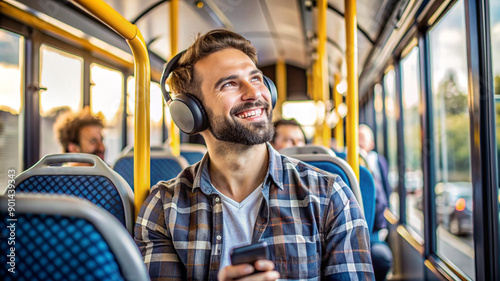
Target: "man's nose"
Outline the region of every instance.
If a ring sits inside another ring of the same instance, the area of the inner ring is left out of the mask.
[[[105,142],[101,141],[99,143],[98,141],[98,146],[97,146],[99,151],[104,151],[105,149],[104,143]]]
[[[243,92],[242,99],[245,100],[258,100],[262,95],[262,93],[259,87],[257,87],[251,83],[247,81],[243,83]]]

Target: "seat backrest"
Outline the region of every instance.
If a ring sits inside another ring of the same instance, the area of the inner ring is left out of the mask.
[[[0,269],[0,280],[146,280],[150,280],[140,253],[132,238],[127,231],[113,216],[86,200],[69,196],[53,196],[38,194],[17,194],[15,201],[15,215],[16,221],[11,221],[8,209],[9,199],[7,195],[0,196],[0,225],[2,237],[6,237],[15,233],[15,251],[11,251],[11,246],[6,242],[0,244]],[[8,271],[13,265],[15,273]]]
[[[189,165],[183,157],[176,157],[161,151],[151,151],[150,158],[150,185],[152,186],[162,180],[164,181],[169,180],[175,177],[185,168]],[[126,155],[120,157],[114,165],[113,169],[124,178],[133,190],[134,188],[134,161],[133,152],[130,152]]]
[[[340,152],[335,151],[335,155],[340,158],[344,160],[348,159],[347,158],[347,153],[344,151],[338,151]]]
[[[181,144],[180,145],[180,152],[181,156],[185,158],[188,162],[191,165],[196,163],[201,160],[207,151],[207,148],[203,145],[199,144],[183,143]]]
[[[365,218],[367,222],[370,233],[372,233],[375,219],[376,201],[376,192],[375,183],[372,175],[368,169],[362,166],[359,166],[359,178],[360,176],[359,184],[361,192],[363,198],[363,202],[365,213]]]
[[[343,180],[352,190],[365,216],[365,218],[370,233],[372,232],[375,218],[375,213],[376,193],[374,180],[370,172],[364,167],[360,165],[360,178],[359,185],[353,170],[347,162],[337,157],[333,157],[325,154],[299,154],[297,155],[291,155],[291,157],[298,159],[309,164],[325,171],[339,175]]]
[[[364,208],[363,199],[359,186],[358,181],[352,169],[347,162],[337,157],[324,154],[297,154],[293,155],[286,155],[288,156],[300,160],[325,171],[335,174],[339,175],[346,184],[346,185],[350,187],[363,212],[364,212]]]
[[[334,152],[329,148],[325,146],[320,145],[308,144],[304,145],[306,146],[295,146],[284,148],[279,151],[282,154],[287,155],[308,154],[324,154],[332,156],[336,156]]]
[[[167,153],[170,153],[170,148],[167,146],[150,146],[150,151],[159,151]],[[126,155],[134,151],[134,146],[132,145],[128,145],[120,152],[119,157]]]
[[[96,155],[80,153],[68,153],[64,154],[56,154],[46,155],[32,167],[16,177],[16,192],[46,193],[53,194],[63,194],[72,195],[86,199],[110,212],[115,217],[128,229],[130,233],[133,233],[134,216],[134,195],[131,188],[123,178],[115,172],[104,162]],[[69,162],[76,163],[86,163],[92,166],[60,166],[60,164]],[[58,164],[59,166],[52,166]]]

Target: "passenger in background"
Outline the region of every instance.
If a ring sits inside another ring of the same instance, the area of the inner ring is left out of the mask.
[[[306,139],[305,134],[300,124],[294,119],[282,119],[275,122],[274,123],[275,132],[271,141],[271,145],[278,151],[283,148],[294,146],[304,146],[306,143]]]
[[[389,247],[384,241],[388,233],[387,226],[387,222],[384,216],[384,212],[388,205],[388,197],[385,191],[390,189],[387,178],[388,170],[386,161],[383,157],[373,150],[375,148],[374,135],[371,128],[362,123],[359,127],[359,138],[360,154],[366,162],[366,166],[373,176],[376,189],[376,196],[375,219],[373,228],[373,232],[371,240],[372,258],[376,280],[385,280],[388,272],[392,264],[392,253]]]
[[[142,254],[152,280],[275,280],[279,278],[298,280],[374,280],[369,249],[369,233],[360,208],[353,194],[340,177],[316,169],[281,155],[268,144],[273,135],[271,93],[264,83],[263,73],[256,67],[256,49],[241,35],[225,30],[213,30],[198,38],[183,54],[177,64],[173,63],[179,54],[166,66],[170,77],[170,88],[178,99],[180,93],[190,93],[192,97],[185,95],[181,98],[196,98],[195,105],[204,107],[206,127],[200,129],[209,150],[200,162],[186,169],[173,179],[153,186],[150,194],[142,206],[134,228],[135,240]],[[230,252],[233,247],[259,242],[264,240],[268,245],[269,260],[259,260],[253,264],[231,265]],[[251,276],[257,270],[261,272]]]
[[[102,128],[103,130],[103,122],[101,118],[91,115],[89,107],[85,107],[80,113],[74,114],[70,112],[60,115],[54,125],[54,129],[65,153],[84,153],[95,154],[104,160],[105,148],[103,141]]]

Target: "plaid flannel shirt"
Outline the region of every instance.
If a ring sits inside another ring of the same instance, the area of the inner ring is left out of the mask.
[[[281,155],[268,145],[270,157],[268,173],[262,187],[263,199],[253,231],[253,242],[267,241],[270,257],[282,279],[295,280],[374,280],[369,244],[369,235],[366,222],[351,190],[339,177],[322,171],[297,160]],[[152,280],[216,280],[221,258],[223,227],[222,201],[214,190],[209,178],[208,167],[209,156],[208,152],[200,162],[187,168],[174,179],[155,185],[142,207],[135,226],[135,240],[142,254]]]

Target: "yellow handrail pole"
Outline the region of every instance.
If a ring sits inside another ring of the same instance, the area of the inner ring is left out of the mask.
[[[313,69],[312,79],[313,83],[312,88],[312,98],[316,103],[319,99],[318,94],[319,94],[320,90],[320,69],[319,71],[320,65],[319,60],[317,57],[315,61],[314,60],[312,71]],[[313,143],[319,146],[322,142],[321,137],[322,139],[322,127],[318,126],[317,122],[314,124],[315,128],[315,132],[314,136]]]
[[[359,180],[359,159],[358,136],[359,115],[358,114],[358,63],[357,50],[358,46],[357,41],[357,33],[356,0],[345,0],[345,16],[346,38],[346,50],[347,72],[348,91],[347,92],[346,101],[348,110],[346,124],[346,136],[348,153],[347,154],[347,160]]]
[[[325,103],[329,98],[328,72],[327,53],[327,0],[318,0],[317,4],[318,14],[318,54],[317,67],[318,83],[316,101],[321,101]],[[318,130],[316,135],[319,139],[315,142],[329,147],[331,135],[331,131],[324,120],[322,125],[317,126]]]
[[[277,95],[277,100],[275,108],[275,116],[280,117],[282,117],[282,104],[286,101],[287,97],[287,74],[286,65],[283,59],[284,58],[279,57],[277,61],[276,68],[276,77]]]
[[[177,54],[178,50],[177,45],[178,47],[178,22],[179,4],[179,0],[170,0],[170,36],[171,58]],[[172,155],[176,156],[180,156],[180,132],[172,118],[170,126],[170,146]]]
[[[134,169],[135,217],[138,216],[141,205],[149,194],[150,186],[150,113],[149,109],[150,101],[150,63],[147,48],[143,38],[137,27],[129,22],[107,4],[101,0],[74,0],[82,7],[117,33],[126,39],[132,51],[134,58],[134,67],[136,98],[135,109],[135,119],[134,136],[135,140],[134,157]]]
[[[339,111],[339,105],[343,102],[342,97],[342,95],[338,92],[337,87],[340,82],[340,76],[337,72],[334,75],[334,83],[333,92],[335,107],[336,112],[339,117],[339,120],[335,127],[335,130],[336,148],[340,150],[343,150],[344,146],[344,133],[343,118],[340,116]]]

